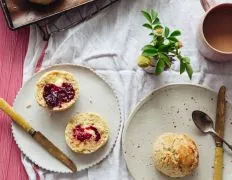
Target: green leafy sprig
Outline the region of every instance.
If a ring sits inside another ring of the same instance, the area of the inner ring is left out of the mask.
[[[181,74],[186,71],[190,79],[192,78],[193,71],[191,66],[190,64],[190,60],[187,56],[182,56],[180,49],[183,45],[182,44],[178,39],[178,38],[181,34],[180,30],[175,30],[171,32],[169,28],[168,27],[161,24],[159,19],[158,14],[155,10],[151,10],[150,12],[146,11],[142,11],[143,16],[145,17],[147,21],[143,26],[151,31],[149,35],[152,37],[152,41],[147,45],[145,45],[142,49],[142,57],[148,59],[152,59],[156,61],[156,65],[154,70],[157,75],[161,74],[164,70],[170,68],[172,64],[172,60],[173,61],[177,59],[180,61],[180,74]]]

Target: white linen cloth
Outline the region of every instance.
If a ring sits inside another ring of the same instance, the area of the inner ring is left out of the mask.
[[[197,30],[200,20],[204,13],[199,1],[197,0],[122,0],[101,12],[93,18],[81,24],[66,31],[54,35],[50,38],[44,59],[42,65],[43,68],[54,64],[67,63],[80,64],[88,66],[94,69],[112,83],[120,98],[120,106],[122,110],[123,118],[123,122],[125,122],[130,112],[137,102],[147,94],[156,88],[169,83],[182,83],[186,82],[207,85],[217,91],[222,84],[227,85],[228,91],[228,96],[232,98],[232,63],[227,63],[219,64],[206,61],[199,53],[197,49],[196,38],[198,37]],[[184,46],[182,50],[184,54],[190,56],[194,72],[192,81],[189,80],[187,74],[179,75],[179,63],[175,62],[170,71],[166,71],[161,75],[157,77],[146,73],[136,66],[136,61],[137,57],[140,53],[141,47],[150,41],[147,30],[141,26],[145,21],[140,12],[143,9],[150,9],[153,8],[158,11],[161,21],[172,29],[180,29],[182,32],[182,39]],[[113,151],[108,158],[101,163],[89,169],[74,175],[58,174],[49,172],[39,169],[38,172],[41,179],[67,179],[90,180],[127,180],[131,178],[128,171],[122,154],[121,143],[121,128],[119,137]],[[24,66],[24,82],[32,76],[39,57],[45,44],[38,29],[34,25],[31,28],[29,45]],[[23,155],[22,160],[30,179],[36,179],[36,175],[29,160]]]

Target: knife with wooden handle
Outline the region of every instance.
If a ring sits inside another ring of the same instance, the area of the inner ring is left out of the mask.
[[[38,143],[47,151],[53,156],[57,159],[67,167],[73,172],[76,172],[77,170],[77,169],[74,163],[60,150],[40,132],[33,129],[28,122],[13,109],[4,99],[0,98],[0,109],[4,111],[8,116],[28,133],[31,135],[34,140]]]
[[[226,103],[225,98],[226,88],[223,86],[222,86],[219,91],[218,96],[217,103],[216,120],[215,129],[217,133],[220,137],[223,137],[224,135],[225,114],[226,107]],[[223,172],[222,174],[223,168],[223,143],[219,138],[215,137],[215,142],[216,146],[215,150],[214,167],[214,173],[213,180],[222,180],[223,178]]]

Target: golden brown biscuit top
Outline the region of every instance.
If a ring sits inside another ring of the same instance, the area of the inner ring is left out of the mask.
[[[168,133],[166,133],[162,135],[158,137],[158,138],[153,145],[153,158],[155,166],[158,170],[169,176],[174,177],[182,177],[189,174],[198,166],[199,158],[199,153],[197,147],[195,143],[188,135],[184,134]]]

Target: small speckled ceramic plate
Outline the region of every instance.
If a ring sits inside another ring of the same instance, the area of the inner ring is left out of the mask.
[[[19,92],[15,100],[14,105],[15,110],[25,118],[30,123],[32,127],[41,132],[59,148],[68,156],[71,158],[76,165],[78,171],[88,168],[103,160],[112,150],[115,144],[118,134],[121,122],[121,116],[116,95],[111,87],[98,75],[94,71],[82,66],[72,65],[55,65],[38,73],[25,83],[23,87]],[[83,155],[72,152],[66,144],[64,135],[66,126],[71,116],[79,112],[95,112],[101,115],[108,123],[110,131],[109,139],[107,144],[96,152],[88,155]],[[36,84],[37,80],[46,72],[51,70],[63,70],[72,73],[77,78],[80,88],[80,96],[76,104],[66,111],[62,112],[51,112],[39,106],[35,100]],[[53,157],[38,144],[33,139],[14,123],[12,125],[12,131],[16,142],[23,153],[33,162],[44,169],[57,172],[68,173],[70,170]]]
[[[161,88],[154,91],[139,103],[130,116],[123,133],[123,148],[124,156],[126,160],[128,168],[132,175],[137,180],[168,180],[169,178],[156,171],[152,163],[152,159],[151,158],[153,141],[160,135],[166,132],[186,133],[193,138],[198,146],[200,157],[199,167],[197,169],[192,175],[182,178],[184,180],[208,180],[213,179],[214,144],[214,139],[209,135],[204,135],[197,129],[192,120],[191,116],[192,110],[201,110],[210,115],[212,119],[215,119],[216,113],[216,109],[217,93],[207,88],[198,85],[182,84],[176,85],[169,85]],[[225,146],[224,161],[224,180],[232,180],[232,153]],[[227,103],[225,134],[225,138],[232,143],[232,106]]]

